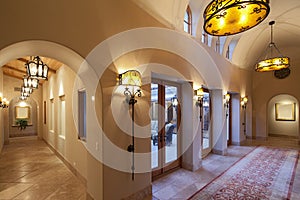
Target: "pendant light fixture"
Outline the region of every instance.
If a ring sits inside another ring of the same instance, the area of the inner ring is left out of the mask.
[[[204,19],[204,25],[203,27],[206,33],[215,36],[224,36],[231,35],[243,32],[257,25],[263,21],[268,15],[270,11],[269,0],[217,0],[213,0],[206,8],[203,15]]]
[[[47,79],[48,75],[48,66],[41,60],[39,56],[35,56],[32,60],[28,61],[25,65],[27,70],[27,73],[28,77],[38,79]]]
[[[27,88],[31,88],[36,89],[38,88],[39,80],[37,78],[25,77],[23,79],[23,86]]]
[[[270,21],[269,24],[271,28],[271,41],[268,46],[266,50],[264,55],[256,65],[255,67],[255,71],[260,72],[266,72],[270,71],[279,70],[286,68],[288,68],[290,65],[290,61],[289,57],[287,57],[283,56],[273,41],[273,26],[275,23],[275,21]]]

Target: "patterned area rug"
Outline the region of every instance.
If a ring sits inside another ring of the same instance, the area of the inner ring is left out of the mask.
[[[299,158],[299,152],[295,150],[266,147],[258,147],[235,164],[230,168],[200,190],[188,199],[195,200],[199,200],[214,199],[221,200],[225,199],[230,200],[238,199],[253,200],[266,200],[264,199],[277,200],[290,199],[292,185],[295,174],[294,172]]]

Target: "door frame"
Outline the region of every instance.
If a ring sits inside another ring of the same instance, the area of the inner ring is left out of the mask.
[[[175,160],[169,163],[165,163],[165,148],[166,144],[165,139],[164,140],[166,134],[165,132],[165,87],[166,85],[171,86],[177,87],[177,97],[178,99],[177,114],[177,156],[181,154],[181,139],[182,127],[180,126],[181,122],[181,85],[177,83],[165,80],[157,79],[153,79],[152,78],[151,83],[158,84],[158,105],[160,105],[158,109],[158,127],[162,127],[158,132],[158,161],[159,163],[157,168],[152,169],[152,179],[154,179],[174,169],[179,168],[181,167],[182,161],[182,156],[180,156]]]

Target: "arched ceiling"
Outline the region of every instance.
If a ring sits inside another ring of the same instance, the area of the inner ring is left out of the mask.
[[[270,5],[271,11],[267,18],[259,25],[245,32],[232,36],[227,37],[230,41],[233,38],[239,40],[233,53],[232,63],[242,68],[254,69],[254,65],[265,51],[270,41],[270,30],[269,21],[273,20],[276,22],[274,26],[274,42],[284,56],[287,56],[291,58],[291,67],[294,67],[293,64],[300,63],[300,56],[298,55],[300,52],[300,0],[270,0]],[[173,0],[164,1],[154,0],[132,0],[135,2],[146,11],[158,19],[167,22],[173,26],[178,30],[183,30],[182,25],[184,13],[187,5],[189,4],[192,8],[193,16],[195,15],[193,25],[195,26],[193,33],[197,40],[201,37],[203,21],[202,13],[205,8],[210,2],[210,0],[185,0],[181,1]]]

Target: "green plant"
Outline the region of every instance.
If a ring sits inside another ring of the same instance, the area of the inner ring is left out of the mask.
[[[28,121],[24,119],[18,119],[17,121],[16,119],[16,124],[17,124],[19,129],[22,130],[26,129],[27,125],[28,125]]]

